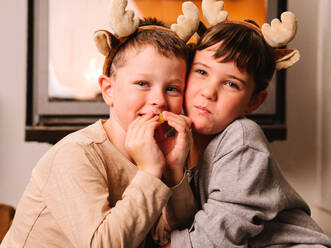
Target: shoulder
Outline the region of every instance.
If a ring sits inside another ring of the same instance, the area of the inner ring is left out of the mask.
[[[100,144],[107,141],[107,137],[103,128],[101,120],[100,120],[82,129],[72,133],[68,135],[61,140],[52,147],[46,156],[49,158],[54,157],[51,159],[62,157],[66,155],[70,158],[75,159],[79,156],[86,155],[90,153],[94,153],[95,148]]]
[[[35,174],[38,170],[40,172],[47,173],[47,171],[53,170],[60,167],[68,167],[73,168],[81,165],[88,164],[88,160],[92,160],[96,162],[102,162],[103,160],[102,155],[99,148],[98,150],[98,145],[106,141],[107,137],[103,129],[101,121],[98,121],[86,127],[70,134],[65,137],[53,146],[49,151],[44,154],[38,162],[34,170]]]
[[[268,144],[268,142],[264,134],[262,128],[254,121],[246,118],[242,118],[236,120],[226,128],[224,133],[224,137],[233,139],[234,140],[241,143],[242,145],[246,145],[250,147],[255,148],[261,151],[269,151]]]
[[[240,118],[231,123],[224,131],[219,134],[211,141],[206,150],[208,149],[212,150],[218,154],[226,154],[238,149],[242,148],[255,150],[259,152],[270,154],[268,142],[260,126],[255,122],[249,119],[245,118]]]
[[[65,137],[54,146],[54,154],[56,154],[56,157],[63,157],[65,154],[73,159],[78,159],[78,157],[88,157],[91,155],[97,155],[99,150],[97,147],[107,141],[107,136],[103,128],[101,119],[100,120],[82,129],[77,131],[70,134]]]
[[[60,145],[64,143],[78,143],[82,145],[86,145],[94,143],[101,143],[107,140],[107,137],[102,125],[102,121],[98,119],[98,121],[82,129],[72,133],[68,135],[61,140],[55,145]]]

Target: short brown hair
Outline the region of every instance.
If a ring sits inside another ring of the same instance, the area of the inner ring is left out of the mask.
[[[240,71],[245,71],[252,76],[255,82],[255,89],[254,93],[257,93],[267,88],[272,78],[275,68],[275,61],[272,48],[267,44],[262,36],[255,30],[246,26],[236,23],[226,22],[224,23],[220,23],[208,29],[201,37],[196,46],[196,50],[202,50],[214,45],[219,44],[215,53],[215,58],[222,58],[219,62],[226,62],[233,61]],[[257,26],[253,21],[247,21],[249,22]]]
[[[187,62],[190,57],[190,52],[184,40],[180,39],[173,31],[164,29],[151,28],[143,30],[133,33],[125,43],[120,46],[113,59],[109,74],[109,75],[114,76],[114,70],[113,66],[118,67],[125,65],[126,61],[126,52],[129,48],[133,48],[138,49],[145,46],[150,45],[154,47],[160,54],[166,57],[171,57],[182,58]],[[157,26],[166,27],[163,23],[154,18],[150,18],[141,20],[139,26],[155,25]]]

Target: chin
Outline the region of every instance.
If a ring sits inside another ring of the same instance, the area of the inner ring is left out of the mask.
[[[219,133],[223,131],[224,129],[225,128],[221,127],[216,128],[212,126],[200,125],[195,123],[193,126],[194,126],[194,130],[199,133],[205,135],[214,135]]]
[[[194,126],[195,133],[196,132],[200,134],[207,135],[213,134],[212,131],[211,129],[210,131],[210,129],[203,126],[195,125]]]

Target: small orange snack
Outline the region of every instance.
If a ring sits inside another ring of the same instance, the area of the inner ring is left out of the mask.
[[[162,114],[163,113],[160,113],[158,122],[160,125],[156,128],[155,132],[155,136],[158,142],[162,142],[171,137],[175,135],[176,133],[175,129],[169,126],[165,119],[164,118]]]
[[[165,120],[161,112],[159,115],[159,120],[157,121],[161,124],[165,122]]]

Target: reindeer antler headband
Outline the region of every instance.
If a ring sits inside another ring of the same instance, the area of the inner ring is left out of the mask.
[[[224,1],[212,0],[202,0],[202,11],[205,19],[211,27],[221,22],[228,23],[235,23],[243,25],[255,30],[259,33],[270,46],[274,48],[274,52],[276,65],[276,70],[285,69],[290,67],[300,59],[300,54],[298,50],[294,49],[288,49],[278,48],[284,46],[288,44],[295,36],[297,28],[297,23],[296,18],[294,14],[290,12],[285,12],[281,14],[281,21],[277,19],[272,19],[271,25],[267,23],[263,24],[261,29],[254,25],[245,21],[241,21],[227,20],[228,13],[223,10],[224,5]]]
[[[125,10],[128,2],[127,0],[110,0],[110,26],[114,33],[104,30],[99,30],[95,32],[94,40],[97,48],[106,58],[104,64],[103,71],[104,75],[108,73],[111,63],[118,49],[133,33],[148,29],[161,29],[170,30],[177,34],[181,39],[187,42],[196,31],[198,28],[200,19],[199,16],[199,9],[191,2],[184,2],[182,5],[183,15],[180,15],[177,19],[177,24],[172,24],[170,28],[154,25],[148,25],[139,27],[139,20],[134,17],[134,12],[130,10]]]

